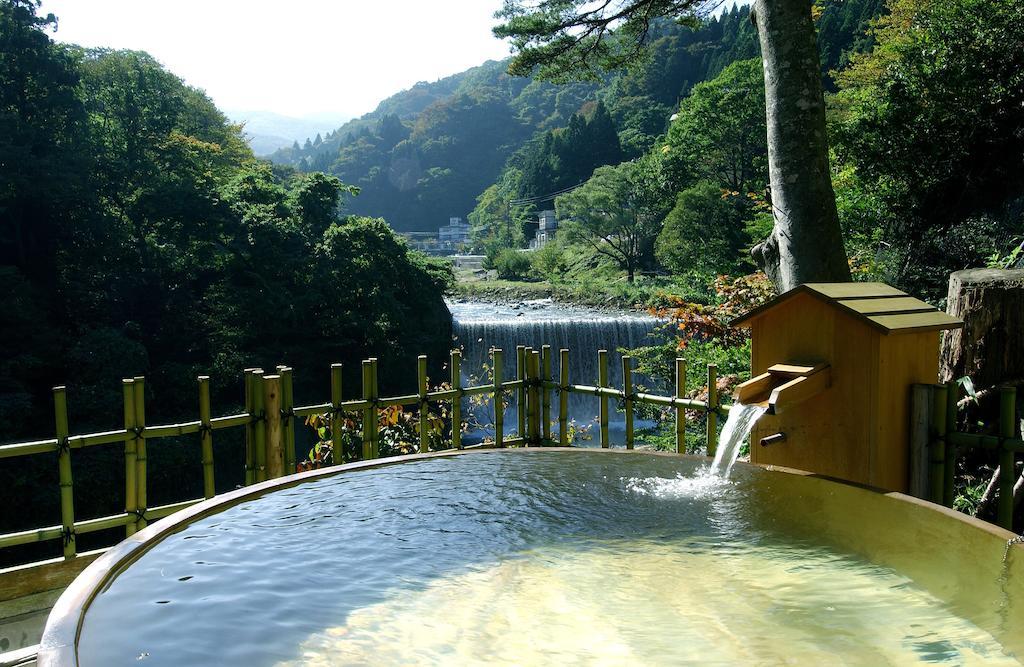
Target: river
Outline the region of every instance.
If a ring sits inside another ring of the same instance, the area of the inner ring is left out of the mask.
[[[559,378],[559,349],[569,349],[570,383],[596,385],[598,378],[598,350],[604,349],[609,351],[609,375],[611,387],[621,387],[622,381],[620,349],[655,343],[659,320],[647,315],[555,304],[549,298],[501,305],[474,301],[453,301],[448,304],[453,316],[454,345],[463,351],[463,381],[480,385],[485,363],[489,364],[490,350],[498,347],[505,352],[505,379],[515,378],[516,345],[525,345],[538,349],[545,344],[552,346],[552,377]],[[598,412],[597,397],[571,394],[569,404],[569,417],[580,425],[595,425]],[[613,444],[623,442],[623,416],[615,410],[614,401],[610,418],[610,439]],[[517,410],[513,402],[505,418],[506,433],[513,433],[517,427]],[[484,428],[470,435],[478,438],[494,432]],[[557,419],[557,398],[552,397],[552,419]],[[634,383],[649,383],[644,377],[636,375]],[[595,426],[591,431],[594,438],[590,443],[597,444],[597,430]],[[488,414],[480,414],[481,421],[489,423]],[[477,411],[491,412],[491,406],[484,406]]]

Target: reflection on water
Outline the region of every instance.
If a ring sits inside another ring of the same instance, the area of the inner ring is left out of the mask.
[[[165,539],[120,574],[97,597],[85,615],[79,648],[83,665],[212,665],[337,664],[462,664],[469,662],[618,664],[697,661],[819,664],[840,658],[850,664],[904,664],[913,660],[964,664],[983,657],[990,664],[1001,656],[993,639],[896,574],[789,530],[782,520],[799,513],[767,511],[765,492],[782,498],[787,492],[783,477],[745,468],[728,479],[713,477],[691,460],[653,455],[493,451],[357,471],[279,491],[210,516]]]
[[[396,592],[385,601],[352,612],[345,623],[316,633],[303,643],[300,658],[282,664],[315,666],[379,664],[622,664],[641,665],[714,664],[861,665],[868,666],[931,663],[1015,665],[986,632],[944,611],[938,601],[914,589],[908,579],[824,550],[713,544],[697,541],[662,544],[643,541],[594,544],[583,550],[551,547],[523,553],[492,567],[454,574],[415,592]]]

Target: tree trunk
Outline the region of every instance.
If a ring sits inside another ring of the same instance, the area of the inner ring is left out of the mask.
[[[765,75],[769,170],[774,221],[774,229],[767,239],[751,250],[754,257],[781,293],[807,282],[849,281],[851,277],[842,238],[830,175],[824,101],[815,27],[811,18],[811,0],[755,0],[751,17],[757,27]]]
[[[964,320],[964,329],[947,331],[943,337],[940,374],[943,381],[954,380],[964,376],[970,376],[976,389],[982,390],[1010,380],[1024,377],[1024,347],[1020,335],[1024,328],[1024,270],[971,269],[951,273],[947,301],[947,312]]]

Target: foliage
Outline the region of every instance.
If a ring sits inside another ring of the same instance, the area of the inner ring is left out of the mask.
[[[750,191],[763,191],[767,178],[767,134],[765,112],[764,76],[760,60],[756,58],[732,63],[716,78],[696,85],[689,96],[681,103],[676,119],[672,122],[661,151],[663,167],[669,182],[677,191],[703,179],[716,183],[723,188],[746,195]]]
[[[340,214],[342,201],[356,192],[332,175],[301,173],[255,161],[241,134],[200,90],[191,88],[143,52],[64,47],[51,41],[52,17],[36,17],[37,1],[0,0],[0,274],[3,352],[0,356],[0,415],[5,415],[5,441],[52,435],[52,386],[67,383],[70,420],[75,431],[110,429],[121,409],[119,378],[146,375],[148,419],[170,423],[195,417],[196,375],[210,373],[212,402],[226,412],[240,403],[239,383],[242,368],[287,363],[296,368],[296,395],[321,386],[316,370],[338,361],[353,369],[372,349],[384,365],[427,353],[436,359],[447,353],[451,321],[441,293],[454,281],[450,267],[411,251],[382,220]],[[49,526],[52,502],[18,487],[52,466],[43,459],[0,468],[5,529],[45,514]],[[112,450],[80,458],[92,462],[76,485],[76,508],[82,516],[100,516],[120,511],[105,492],[119,483]],[[194,458],[189,448],[174,448],[150,473],[151,497],[198,496],[202,488],[182,489],[178,468]],[[218,477],[227,486],[241,477],[240,447],[218,458]],[[402,133],[392,122],[379,130],[392,138]]]
[[[613,167],[602,167],[595,171],[594,176],[581,187],[556,199],[557,215],[564,221],[562,233],[568,240],[587,245],[596,253],[612,259],[626,272],[628,281],[633,282],[636,273],[651,254],[655,239],[660,229],[664,209],[651,184],[658,176],[648,160],[636,160]]]
[[[544,78],[556,81],[567,81],[575,79],[599,79],[601,70],[614,70],[634,63],[642,56],[641,48],[647,40],[656,21],[663,17],[693,19],[699,10],[710,10],[716,3],[699,0],[621,0],[593,6],[583,0],[540,0],[536,2],[508,0],[497,16],[505,21],[493,30],[497,37],[510,40],[516,53],[509,67],[511,73],[521,75],[531,74],[536,70]]]
[[[530,257],[531,265],[531,275],[539,279],[557,279],[564,275],[568,268],[566,262],[566,255],[561,243],[556,240],[549,242],[539,249],[533,252]]]
[[[312,430],[314,442],[305,460],[297,462],[297,471],[317,469],[325,466],[363,460],[363,412],[344,412],[338,421],[342,450],[340,455],[334,451],[333,432],[335,425],[330,413],[312,415],[305,420],[305,424]],[[386,457],[419,453],[420,428],[419,415],[415,412],[407,411],[401,406],[396,405],[376,410],[379,456]],[[448,402],[440,402],[428,410],[427,426],[428,446],[429,451],[438,451],[451,448],[451,441],[445,439],[452,426]],[[434,390],[448,389],[448,385],[441,385]],[[465,424],[459,424],[459,429],[465,428]]]
[[[531,270],[531,257],[528,253],[510,248],[503,248],[497,252],[496,256],[490,263],[490,268],[496,270],[499,278],[509,280],[520,280],[529,277]]]
[[[889,15],[879,20],[872,33],[875,49],[852,59],[852,66],[837,76],[840,90],[830,107],[836,157],[844,176],[836,182],[843,221],[861,254],[873,258],[881,275],[906,289],[939,297],[944,290],[947,271],[983,264],[986,256],[1020,235],[1024,222],[1019,201],[1024,192],[1021,157],[1024,152],[1024,34],[1019,4],[1013,0],[952,0],[943,3],[926,0],[890,0]],[[977,250],[955,248],[970,233]]]
[[[675,206],[669,213],[657,238],[656,255],[659,262],[675,274],[691,271],[711,276],[721,273],[733,273],[740,265],[741,250],[749,246],[750,239],[745,232],[745,221],[751,207],[749,198],[736,194],[707,181],[703,181],[679,194]]]

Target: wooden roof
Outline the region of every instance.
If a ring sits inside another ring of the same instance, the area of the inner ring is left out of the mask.
[[[808,294],[842,310],[885,334],[921,332],[960,328],[964,325],[962,320],[947,314],[928,304],[884,283],[872,282],[849,282],[845,283],[809,283],[801,285],[785,293],[732,321],[732,326],[746,326],[779,304],[799,294]]]

